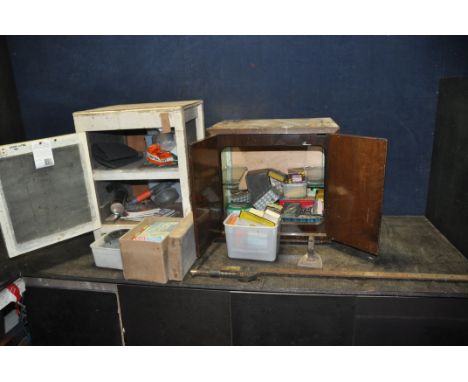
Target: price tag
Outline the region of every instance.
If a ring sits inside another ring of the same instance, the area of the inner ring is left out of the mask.
[[[55,164],[53,156],[52,147],[51,141],[47,140],[35,141],[37,142],[32,143],[32,150],[36,169],[52,166]]]

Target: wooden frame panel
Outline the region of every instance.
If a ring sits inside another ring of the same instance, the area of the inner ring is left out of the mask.
[[[387,143],[385,139],[336,134],[330,136],[327,157],[325,200],[326,228],[327,234],[331,239],[373,254],[377,254],[379,246],[379,238],[383,201]]]
[[[162,128],[161,114],[168,114],[170,125],[176,126],[177,112],[183,112],[186,122],[199,117],[199,107],[204,102],[200,100],[193,101],[182,101],[141,104],[119,105],[75,112],[73,114],[75,128],[77,132],[92,131],[144,129]]]
[[[51,141],[53,149],[68,146],[77,145],[79,150],[85,185],[88,198],[91,217],[90,221],[68,229],[49,235],[21,243],[17,243],[10,214],[3,189],[1,178],[0,179],[0,220],[1,227],[9,257],[14,257],[27,252],[61,241],[92,231],[100,227],[97,202],[94,190],[94,185],[91,173],[91,168],[86,149],[83,145],[84,136],[75,134],[46,138]],[[35,142],[45,141],[43,140],[28,141],[0,147],[0,158],[5,158],[32,153],[31,145]]]
[[[468,156],[466,152],[468,144],[468,78],[445,78],[440,81],[435,132],[434,137],[426,213],[427,217],[448,240],[468,258]]]
[[[191,145],[189,150],[190,176],[190,196],[194,222],[194,226],[197,249],[197,255],[199,258],[212,242],[222,232],[223,204],[222,175],[221,168],[221,158],[220,151],[218,147],[218,137],[211,137],[202,140]]]

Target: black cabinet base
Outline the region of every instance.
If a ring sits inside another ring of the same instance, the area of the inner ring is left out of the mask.
[[[311,296],[264,294],[232,293],[231,297],[232,303],[232,315],[233,341],[235,345],[351,345],[353,332],[354,297]]]
[[[122,338],[118,313],[118,303],[116,294],[112,293],[91,291],[57,289],[53,288],[28,287],[25,296],[25,304],[27,308],[27,314],[31,336],[32,345],[122,345]]]
[[[119,302],[122,322],[125,331],[125,344],[130,345],[468,345],[468,298],[392,297],[379,297],[258,293],[162,286],[117,285],[119,301],[115,292],[89,291],[36,287],[28,287],[25,297],[32,345],[121,345],[122,341],[119,313]]]
[[[119,285],[118,289],[122,310],[122,319],[125,330],[127,345],[231,345],[230,308],[230,293],[226,292],[184,288],[154,287]]]

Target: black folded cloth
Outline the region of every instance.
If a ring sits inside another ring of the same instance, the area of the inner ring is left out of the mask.
[[[139,153],[135,150],[126,145],[121,143],[111,142],[105,143],[94,143],[91,149],[93,157],[96,161],[104,166],[111,168],[118,168],[124,166],[128,164],[136,161],[140,158]]]

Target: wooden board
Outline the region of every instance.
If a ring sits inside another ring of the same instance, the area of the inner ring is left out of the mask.
[[[116,105],[104,107],[97,108],[81,111],[76,112],[72,114],[77,116],[93,114],[108,113],[116,112],[135,111],[142,111],[153,110],[163,112],[168,112],[178,110],[178,109],[196,106],[201,104],[204,102],[201,100],[189,100],[185,101],[178,101],[162,102],[148,103],[130,104]]]
[[[468,258],[468,157],[467,153],[468,141],[468,78],[453,78],[451,79],[443,79],[440,83],[439,96],[430,179],[426,214],[429,220]]]
[[[192,101],[183,101],[141,104],[119,105],[74,112],[73,117],[76,132],[103,131],[130,130],[137,129],[159,129],[163,128],[163,121],[162,116],[167,115],[169,119],[169,125],[174,128],[175,132],[185,130],[185,123],[194,119],[198,119],[203,110],[201,106],[204,101],[198,100]],[[183,115],[183,119],[184,125],[180,124],[181,119],[176,116],[180,113]],[[201,127],[201,122],[197,124]]]
[[[324,118],[285,119],[267,119],[245,120],[229,120],[220,122],[207,129],[208,136],[224,134],[333,134],[339,131],[339,127],[333,119],[326,117]]]
[[[191,213],[180,221],[179,225],[170,233],[168,244],[168,276],[169,280],[182,281],[196,259],[196,248],[193,221],[193,214]]]
[[[240,267],[237,269],[228,268],[227,270],[222,268],[218,270],[206,271],[195,270],[191,271],[192,276],[217,277],[223,277],[234,278],[246,281],[251,281],[263,276],[288,277],[323,278],[367,279],[413,281],[439,281],[468,283],[468,275],[452,274],[430,273],[394,272],[351,271],[346,270],[340,271],[330,271],[319,269],[311,269],[269,266],[271,267],[261,267],[252,271],[244,270]]]
[[[222,229],[223,205],[222,176],[220,152],[218,148],[218,137],[210,137],[193,144],[189,147],[190,179],[190,199],[192,207],[197,248],[197,256],[201,256],[205,250],[219,234]]]
[[[387,146],[387,141],[383,139],[341,135],[330,135],[327,159],[326,175],[325,206],[326,232],[331,239],[373,254],[377,254],[383,201],[384,183]]]

